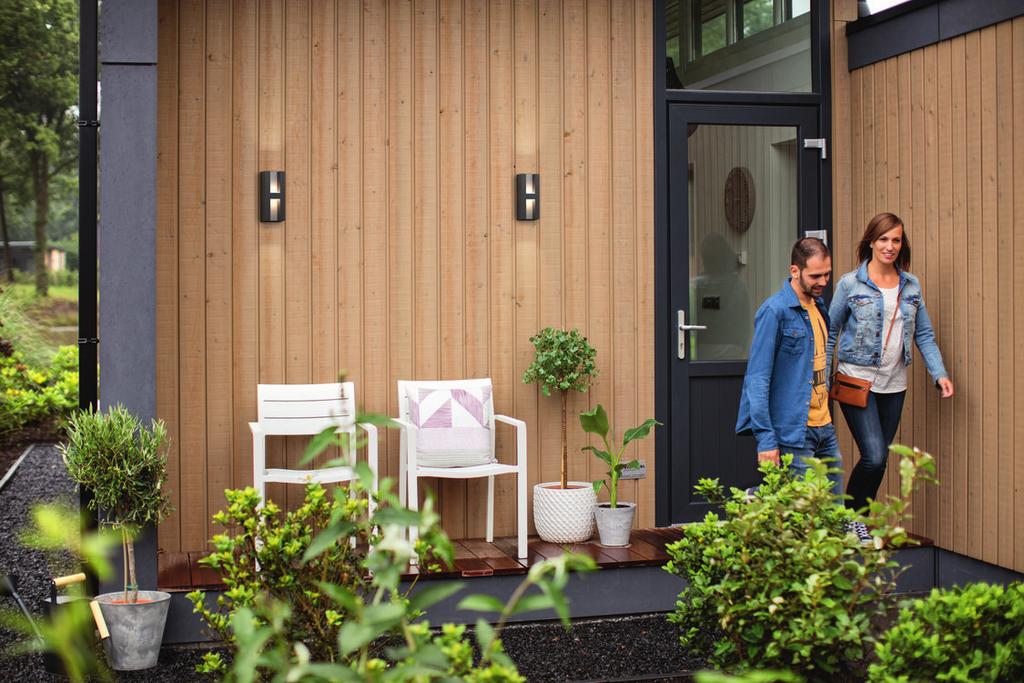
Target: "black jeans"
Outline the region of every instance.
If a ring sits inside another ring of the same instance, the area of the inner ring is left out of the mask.
[[[852,470],[846,492],[852,498],[846,503],[849,508],[859,509],[867,505],[868,498],[874,499],[885,473],[889,446],[893,440],[899,425],[906,392],[882,394],[869,392],[866,408],[859,408],[845,404],[840,404],[843,413],[861,456]]]

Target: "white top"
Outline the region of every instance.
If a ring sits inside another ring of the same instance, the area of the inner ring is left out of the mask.
[[[889,335],[889,345],[884,348],[880,367],[857,365],[847,362],[840,362],[837,368],[838,372],[860,379],[872,382],[871,391],[877,393],[898,393],[907,389],[906,369],[903,363],[903,332],[904,324],[902,314],[898,309],[898,287],[891,288],[879,288],[883,296],[883,319],[882,342]],[[892,322],[892,329],[889,333],[890,319]],[[893,310],[898,310],[894,319]]]

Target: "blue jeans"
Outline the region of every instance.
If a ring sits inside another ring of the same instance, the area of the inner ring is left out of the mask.
[[[853,469],[846,492],[850,497],[846,505],[856,510],[866,506],[869,498],[875,498],[886,469],[888,451],[899,425],[905,396],[904,392],[882,394],[869,392],[867,404],[863,409],[841,403],[842,411],[860,452],[860,458]]]
[[[830,459],[826,464],[831,468],[836,468],[840,470],[828,475],[833,484],[833,492],[836,496],[840,496],[842,492],[842,485],[841,456],[838,441],[833,423],[819,427],[806,426],[804,443],[800,445],[780,445],[780,454],[792,453],[794,457],[790,469],[795,474],[801,476],[810,468],[805,459],[809,457],[814,457],[820,459]]]

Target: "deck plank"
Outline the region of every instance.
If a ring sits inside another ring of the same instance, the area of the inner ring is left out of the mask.
[[[191,590],[192,586],[188,553],[178,552],[169,552],[161,551],[158,555],[158,585],[163,590]]]
[[[199,560],[211,554],[205,551],[193,551],[188,553],[191,580],[193,588],[219,588],[224,586],[221,576],[219,572],[205,565],[199,564]]]

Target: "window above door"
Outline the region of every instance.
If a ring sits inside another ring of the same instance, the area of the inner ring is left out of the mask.
[[[665,7],[667,88],[678,89],[776,92],[812,92],[811,27],[811,0],[666,0]]]

